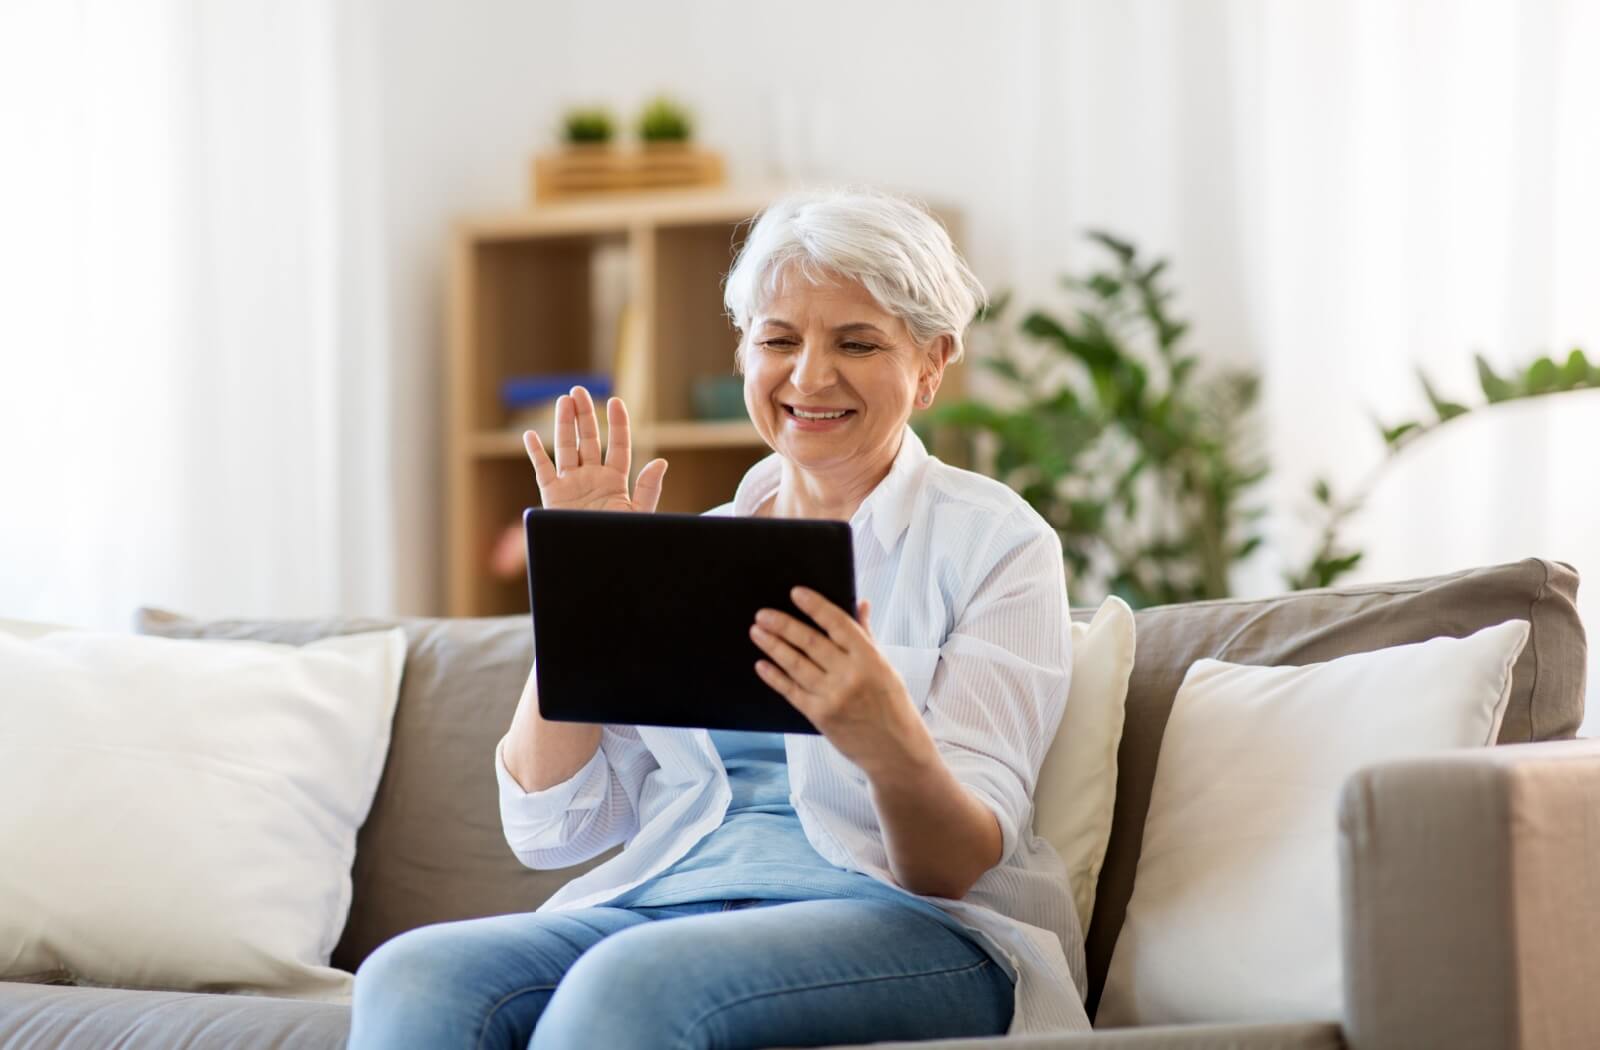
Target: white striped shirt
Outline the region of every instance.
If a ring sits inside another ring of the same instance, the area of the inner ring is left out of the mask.
[[[1090,1030],[1082,1001],[1085,980],[1083,941],[1062,862],[1051,846],[1032,832],[1032,796],[1040,765],[1063,715],[1071,669],[1071,631],[1063,561],[1057,534],[1022,498],[1001,483],[932,458],[909,426],[890,471],[851,517],[858,596],[871,601],[873,639],[899,672],[953,776],[995,813],[1003,836],[1003,859],[960,900],[925,896],[981,939],[1018,982],[1011,1033]],[[624,842],[621,853],[563,886],[538,909],[556,911],[601,905],[667,868],[722,822],[731,794],[726,771],[706,729],[605,725],[597,754],[567,781],[537,792],[523,792],[496,756],[503,829],[521,862],[540,869],[567,867]],[[810,844],[829,862],[895,885],[865,774],[820,735],[785,734],[793,804]],[[749,469],[732,500],[707,514],[748,516],[777,489],[783,461],[774,453]]]

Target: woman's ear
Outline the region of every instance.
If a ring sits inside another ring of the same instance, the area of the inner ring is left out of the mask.
[[[923,369],[918,379],[920,404],[921,392],[926,391],[928,403],[936,393],[942,381],[942,374],[954,349],[954,342],[949,334],[941,334],[930,344]]]

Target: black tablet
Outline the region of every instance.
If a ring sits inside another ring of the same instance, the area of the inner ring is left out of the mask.
[[[801,713],[757,676],[753,665],[765,655],[748,635],[758,608],[775,608],[812,623],[788,596],[795,585],[811,588],[854,615],[855,601],[852,531],[844,521],[707,516],[687,514],[528,509],[524,513],[540,713],[548,720],[798,733],[819,732]]]

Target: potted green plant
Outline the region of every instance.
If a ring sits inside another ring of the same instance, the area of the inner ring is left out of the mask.
[[[1066,312],[1029,311],[1016,327],[1036,352],[1020,355],[1002,342],[996,354],[977,359],[1010,386],[1009,406],[968,399],[934,410],[930,423],[950,425],[972,437],[983,434],[992,450],[977,466],[1016,489],[1056,529],[1074,578],[1088,583],[1084,593],[1115,593],[1136,607],[1220,597],[1229,594],[1228,569],[1263,542],[1256,523],[1264,513],[1255,490],[1268,471],[1250,422],[1260,382],[1254,370],[1204,366],[1184,341],[1190,325],[1169,311],[1173,294],[1163,281],[1166,260],[1143,260],[1132,243],[1095,231],[1089,236],[1111,256],[1111,263],[1083,277],[1062,279],[1074,299]],[[979,319],[990,332],[1007,312],[1007,296],[1000,296]]]
[[[647,148],[665,146],[680,147],[688,143],[692,136],[693,128],[692,118],[686,108],[667,96],[658,96],[643,108],[637,122],[637,134]]]
[[[592,147],[609,145],[614,137],[615,124],[611,113],[602,106],[572,108],[564,115],[563,124],[564,140],[569,147]]]

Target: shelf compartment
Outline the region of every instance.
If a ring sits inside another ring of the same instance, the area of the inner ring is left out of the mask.
[[[459,338],[469,344],[464,363],[468,417],[480,427],[506,424],[509,416],[500,399],[500,386],[506,379],[520,375],[594,371],[610,362],[596,362],[594,319],[591,302],[596,254],[623,245],[625,235],[610,236],[566,236],[521,240],[468,243],[463,246],[464,290],[470,306],[461,318]]]
[[[525,573],[511,578],[499,578],[490,571],[491,555],[507,527],[520,524],[524,508],[539,506],[538,488],[532,467],[526,459],[498,458],[472,460],[458,466],[461,490],[455,496],[465,502],[456,509],[471,507],[471,513],[457,517],[458,538],[452,545],[452,568],[449,599],[453,615],[489,616],[527,613],[529,606]]]
[[[671,464],[665,478],[659,511],[677,513],[702,513],[733,499],[739,483],[751,466],[765,457],[770,451],[764,444],[759,447],[727,447],[683,448],[671,450],[667,457]]]
[[[648,429],[646,436],[648,444],[656,450],[673,449],[758,448],[766,451],[766,444],[753,424],[745,420],[705,421],[683,420],[656,423]]]
[[[654,353],[652,416],[668,420],[691,418],[693,381],[706,376],[733,375],[738,336],[722,309],[722,279],[731,267],[748,227],[734,221],[704,224],[658,227],[654,232],[654,250],[657,260],[648,314]]]

